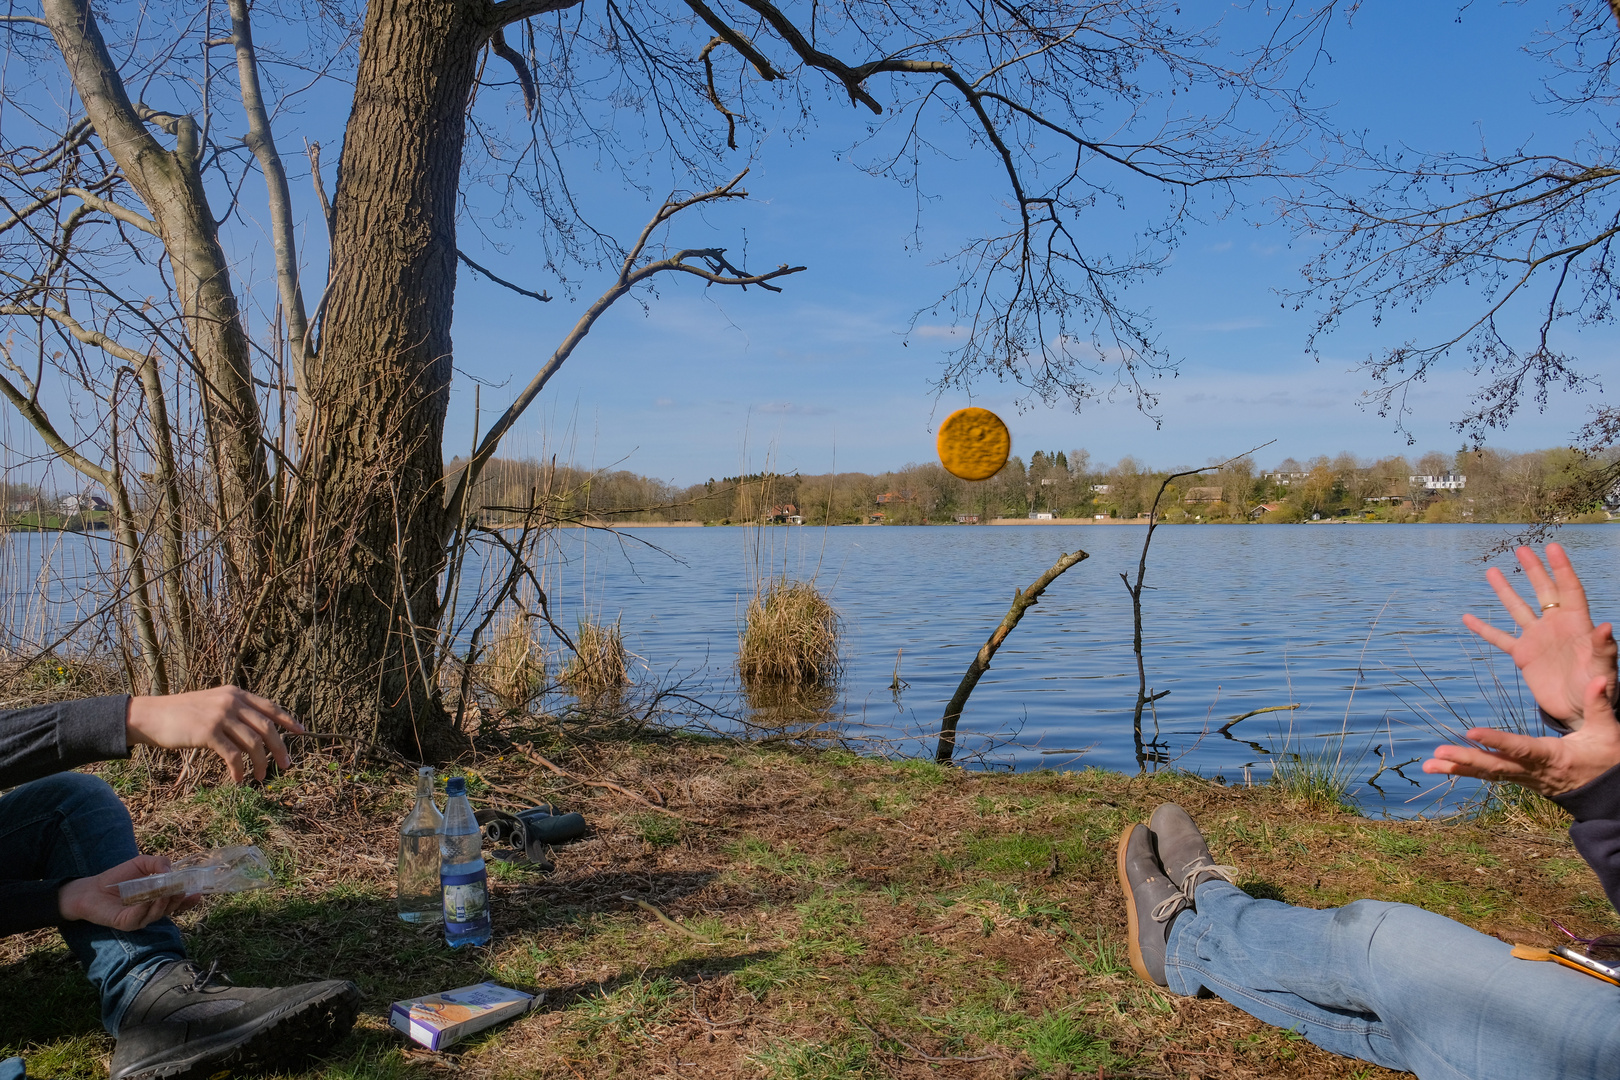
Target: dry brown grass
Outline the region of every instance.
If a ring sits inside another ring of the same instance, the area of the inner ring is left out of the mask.
[[[506,710],[523,711],[545,688],[547,676],[545,655],[534,629],[534,621],[517,611],[496,623],[489,645],[479,661],[479,678]]]
[[[281,890],[211,900],[181,920],[198,957],[219,960],[244,984],[334,976],[356,978],[366,998],[358,1031],[304,1077],[337,1080],[493,1080],[681,1076],[709,1080],[795,1080],[1094,1077],[1188,1080],[1199,1077],[1395,1080],[1396,1074],[1323,1052],[1218,1001],[1179,998],[1144,987],[1124,963],[1125,914],[1112,857],[1118,831],[1168,799],[1184,805],[1207,830],[1218,861],[1239,866],[1249,891],[1319,908],[1364,896],[1418,903],[1508,940],[1550,944],[1549,917],[1581,932],[1611,932],[1617,921],[1563,832],[1494,822],[1381,822],[1304,806],[1271,786],[1225,787],[1174,773],[1135,778],[1105,772],[977,774],[932,765],[677,738],[538,744],[559,767],[615,786],[579,786],[494,740],[461,762],[479,807],[551,802],[587,815],[591,837],[558,849],[552,875],[491,865],[496,937],[487,949],[448,951],[433,933],[403,926],[392,914],[392,847],[414,775],[408,766],[301,754],[294,769],[261,788],[220,787],[174,798],[172,755],[102,767],[130,803],[144,847],[174,856],[219,843],[258,842],[286,870]],[[110,1044],[97,1025],[93,992],[50,930],[0,942],[0,1052],[26,1052],[42,1074],[94,1080]],[[547,996],[536,1012],[435,1056],[414,1048],[387,1027],[390,1000],[490,978]],[[675,930],[633,901],[648,902],[691,933]]]
[[[753,597],[746,611],[744,629],[740,637],[737,666],[744,685],[822,683],[832,681],[839,669],[838,648],[841,628],[839,616],[829,601],[811,582],[792,581],[784,577],[773,581]]]
[[[577,694],[594,694],[619,690],[630,683],[626,652],[624,648],[620,621],[610,624],[582,618],[578,622],[574,642],[577,651],[564,674],[564,682]]]

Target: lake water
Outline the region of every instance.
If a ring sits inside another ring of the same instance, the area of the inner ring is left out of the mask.
[[[557,533],[544,575],[557,620],[570,631],[581,611],[621,623],[645,683],[671,685],[724,715],[749,715],[734,673],[737,633],[752,581],[761,570],[817,580],[842,614],[844,674],[828,705],[847,731],[880,753],[931,754],[941,714],[972,657],[1005,613],[1013,594],[1077,546],[1091,555],[1053,584],[1003,645],[961,716],[960,753],[972,768],[1139,768],[1130,720],[1137,690],[1130,601],[1119,575],[1134,570],[1146,528],[1138,526],[882,527],[628,529],[623,537],[571,528]],[[1470,796],[1472,784],[1452,790],[1415,767],[1447,730],[1502,723],[1505,713],[1535,727],[1535,710],[1510,664],[1462,628],[1462,611],[1510,625],[1484,580],[1486,565],[1499,565],[1527,593],[1511,555],[1484,556],[1513,531],[1503,526],[1165,526],[1154,534],[1143,602],[1146,665],[1150,689],[1170,692],[1145,719],[1147,767],[1180,767],[1235,783],[1266,781],[1278,754],[1340,750],[1356,776],[1355,795],[1369,810],[1400,814],[1431,811]],[[105,558],[106,538],[15,533],[0,546],[9,595],[0,598],[13,629],[28,622],[30,641],[89,612],[77,588]],[[1620,526],[1567,526],[1556,534],[1581,570],[1598,620],[1620,615]],[[1299,709],[1250,717],[1223,736],[1216,730],[1233,715],[1294,702]],[[460,608],[468,610],[479,574],[472,565]],[[900,650],[901,693],[889,689]]]
[[[961,717],[961,747],[979,767],[1139,767],[1131,722],[1137,687],[1130,601],[1119,574],[1134,571],[1146,527],[1132,526],[883,527],[629,530],[631,541],[568,529],[561,542],[569,561],[553,568],[553,602],[567,628],[583,603],[593,615],[622,618],[627,645],[655,676],[685,678],[692,693],[723,709],[738,709],[734,668],[738,627],[756,566],[818,580],[844,618],[844,672],[835,706],[853,730],[892,752],[930,753],[941,713],[973,655],[1006,612],[1015,588],[1026,587],[1063,553],[1079,547],[1091,555],[1052,585],[999,650]],[[1356,775],[1355,795],[1367,808],[1397,814],[1428,811],[1471,795],[1473,784],[1451,790],[1416,767],[1446,731],[1502,723],[1505,712],[1538,729],[1534,706],[1510,663],[1461,627],[1462,611],[1510,626],[1483,577],[1487,565],[1499,565],[1527,593],[1511,555],[1486,555],[1513,531],[1503,526],[1308,525],[1304,526],[1165,526],[1154,534],[1143,601],[1146,668],[1151,691],[1170,690],[1144,721],[1149,768],[1170,765],[1235,782],[1267,780],[1277,753],[1339,751]],[[1620,615],[1620,527],[1568,526],[1557,533],[1583,576],[1598,620]],[[1243,719],[1224,737],[1215,730],[1241,712],[1293,703],[1301,708]],[[906,690],[891,692],[897,649]]]

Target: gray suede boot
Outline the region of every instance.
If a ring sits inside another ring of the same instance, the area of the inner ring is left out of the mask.
[[[231,1073],[294,1071],[313,1055],[329,1048],[349,1033],[361,1002],[358,988],[347,980],[329,980],[273,989],[235,987],[214,965],[204,970],[191,962],[175,962],[159,969],[131,1004],[122,1021],[111,1063],[110,1080],[155,1080],[159,1078],[209,1077]]]

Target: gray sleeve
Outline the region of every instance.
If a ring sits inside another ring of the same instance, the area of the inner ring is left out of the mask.
[[[96,761],[126,758],[129,754],[126,731],[129,696],[119,695],[47,704],[0,712],[0,787],[10,787]]]

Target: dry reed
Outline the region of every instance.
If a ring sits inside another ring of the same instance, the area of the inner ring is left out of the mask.
[[[611,624],[601,623],[582,617],[578,622],[574,641],[577,652],[564,674],[563,679],[575,693],[598,693],[622,688],[630,683],[629,673],[619,620]]]
[[[774,581],[752,598],[746,612],[745,627],[740,637],[737,665],[744,685],[767,684],[821,683],[831,681],[839,671],[838,649],[841,620],[833,607],[812,582],[792,581],[784,577]]]
[[[510,711],[523,711],[546,686],[546,662],[544,652],[535,634],[532,620],[519,611],[496,623],[490,643],[480,660],[480,678],[504,708]]]

